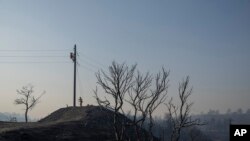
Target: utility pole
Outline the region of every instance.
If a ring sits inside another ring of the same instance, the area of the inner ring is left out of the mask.
[[[74,79],[73,94],[73,107],[76,107],[76,71],[77,57],[77,52],[76,45],[74,45],[74,53],[71,52],[70,57],[73,61],[74,63]]]

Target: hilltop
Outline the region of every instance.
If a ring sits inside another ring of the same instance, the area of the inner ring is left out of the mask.
[[[22,123],[0,122],[0,141],[35,141],[33,140],[40,141],[67,141],[71,140],[78,141],[82,140],[89,141],[109,141],[114,140],[114,137],[112,123],[112,117],[113,111],[97,106],[85,106],[83,107],[72,107],[62,108],[57,110],[46,117],[37,122],[29,123],[28,124]],[[134,136],[133,130],[129,129],[127,134],[132,137]],[[123,118],[129,121],[126,117],[121,115],[120,118]]]

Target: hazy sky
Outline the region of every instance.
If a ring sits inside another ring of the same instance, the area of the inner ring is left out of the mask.
[[[189,74],[194,91],[191,100],[195,102],[193,109],[194,113],[206,112],[210,109],[218,110],[225,112],[229,107],[233,110],[240,108],[245,109],[250,108],[250,45],[250,1],[246,0],[238,1],[234,0],[184,1],[160,1],[142,0],[137,1],[97,0],[45,0],[41,1],[37,0],[0,0],[0,103],[0,112],[22,112],[23,106],[15,106],[13,101],[17,97],[16,90],[27,84],[32,83],[35,87],[36,95],[46,89],[46,93],[37,107],[31,112],[31,116],[40,118],[61,107],[72,105],[73,79],[73,64],[68,55],[73,49],[73,45],[77,44],[79,55],[79,61],[77,97],[82,96],[85,104],[95,104],[92,91],[96,85],[95,72],[100,68],[106,68],[114,60],[131,64],[138,63],[138,68],[145,72],[149,71],[155,73],[163,66],[170,70],[170,96],[176,96],[178,83],[185,76]],[[162,107],[159,112],[163,113],[167,110]],[[38,52],[33,50],[48,50]]]

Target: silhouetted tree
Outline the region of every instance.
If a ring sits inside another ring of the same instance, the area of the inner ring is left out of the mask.
[[[28,111],[33,109],[39,101],[39,99],[43,96],[41,95],[45,94],[45,91],[36,98],[32,95],[34,91],[33,90],[34,86],[29,84],[29,85],[21,87],[23,88],[19,90],[17,90],[17,94],[23,96],[20,98],[15,99],[14,103],[17,105],[21,104],[25,105],[25,121],[27,124],[28,120]]]
[[[179,82],[178,94],[180,102],[180,105],[177,105],[173,103],[173,98],[171,98],[169,102],[166,105],[168,109],[169,117],[169,119],[172,125],[171,126],[172,128],[171,141],[179,141],[181,132],[183,128],[189,127],[197,125],[204,125],[197,119],[192,119],[190,115],[190,111],[193,104],[193,102],[189,102],[188,99],[190,96],[192,92],[192,88],[188,88],[189,86],[189,77],[187,76],[180,84]]]
[[[153,140],[153,136],[152,129],[154,124],[153,123],[153,113],[157,108],[157,107],[165,101],[167,93],[168,84],[168,80],[169,72],[168,72],[163,69],[162,70],[162,71],[157,74],[155,78],[155,86],[151,89],[149,88],[151,87],[153,78],[148,72],[144,77],[138,70],[138,72],[135,78],[135,83],[131,90],[129,92],[129,98],[127,101],[132,107],[134,112],[132,120],[133,125],[136,131],[137,139],[138,140],[144,140],[142,139],[146,137],[139,134],[141,133],[140,129],[141,130],[147,117],[148,117],[149,121],[149,129],[148,129],[150,133],[150,140]]]
[[[165,102],[168,90],[168,84],[169,80],[167,79],[169,75],[169,72],[165,71],[163,67],[162,71],[157,74],[155,78],[155,86],[153,90],[151,90],[151,98],[150,96],[148,105],[149,119],[149,125],[150,139],[153,140],[153,134],[152,130],[153,126],[153,116],[152,118],[153,113],[157,108],[158,106],[164,102]]]
[[[116,140],[119,141],[125,140],[125,131],[128,126],[133,126],[136,132],[136,137],[138,141],[145,140],[153,140],[154,138],[152,129],[154,125],[153,114],[156,109],[163,103],[165,102],[167,94],[168,88],[168,81],[169,71],[167,71],[163,68],[154,78],[149,72],[144,75],[137,70],[137,74],[134,73],[136,69],[136,64],[129,67],[125,64],[119,64],[113,61],[109,69],[108,73],[102,70],[101,70],[96,73],[97,83],[105,92],[109,98],[100,98],[97,92],[97,87],[94,93],[95,93],[95,97],[99,105],[105,107],[114,111],[113,118],[112,116],[115,135]],[[181,102],[180,105],[175,105],[172,98],[167,104],[169,115],[172,131],[171,140],[178,141],[180,137],[180,133],[183,128],[192,126],[196,125],[200,125],[199,121],[191,119],[190,112],[191,106],[194,104],[188,102],[188,98],[191,94],[192,90],[188,88],[189,80],[189,76],[179,84],[179,98]],[[125,116],[123,109],[124,102],[128,102],[131,108],[132,106],[130,113],[132,113],[131,117],[132,121],[128,123],[120,118],[121,113]],[[149,134],[144,134],[145,132],[141,130],[147,122]]]
[[[148,111],[148,110],[146,107],[144,110],[144,105],[143,101],[144,101],[149,98],[147,91],[151,85],[152,81],[152,77],[151,77],[148,72],[145,76],[138,71],[136,76],[135,77],[135,81],[134,85],[129,91],[129,98],[130,99],[126,100],[132,107],[133,112],[132,117],[132,126],[134,126],[136,132],[137,140],[140,141],[142,138],[141,133],[141,129],[146,118]]]
[[[124,139],[125,125],[124,121],[120,118],[119,117],[120,113],[118,112],[123,112],[123,108],[124,100],[125,95],[128,91],[133,85],[133,78],[136,65],[129,67],[123,63],[124,64],[119,64],[113,61],[111,66],[109,68],[109,73],[106,73],[102,70],[96,73],[97,82],[105,92],[106,94],[110,95],[114,102],[114,104],[111,104],[111,103],[106,97],[105,100],[101,100],[97,94],[97,88],[95,92],[94,90],[95,96],[95,97],[99,105],[106,107],[113,110],[114,111],[113,120],[113,124],[115,133],[115,137],[117,141],[123,141]]]

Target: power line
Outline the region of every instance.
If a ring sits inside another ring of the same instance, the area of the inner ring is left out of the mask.
[[[83,93],[81,85],[82,87],[82,85],[80,77],[81,77],[79,71],[77,67],[78,80],[79,83],[78,84],[80,92],[80,97]]]
[[[79,60],[83,63],[94,69],[103,70],[104,67],[105,69],[105,65],[104,65],[100,63],[99,62],[99,61],[94,60],[96,59],[91,59],[91,58],[84,55],[84,57],[83,55],[84,59],[80,57],[82,57],[83,56],[79,56],[78,59]]]
[[[17,62],[11,61],[13,62],[0,62],[0,64],[27,64],[25,63],[29,64],[30,63],[30,64],[39,63],[70,63],[72,62]]]
[[[95,70],[86,66],[82,64],[80,65],[79,66],[79,67],[84,68],[84,69],[89,71],[92,72],[97,72]]]
[[[42,51],[46,52],[53,51],[57,52],[58,51],[58,52],[61,51],[71,51],[69,49],[65,50],[67,49],[64,50],[0,50],[0,52],[35,52],[39,51],[40,53],[40,51],[44,52]]]
[[[69,57],[67,56],[0,56],[1,57],[40,57],[38,58],[43,57]]]
[[[84,61],[80,58],[79,58],[82,62],[92,67],[93,68],[98,69],[102,68],[94,64],[90,63],[86,61]]]
[[[99,62],[101,61],[97,61],[97,60],[92,58],[92,57],[87,56],[86,54],[82,54],[82,58],[83,56],[86,60],[87,59],[92,62],[99,65],[99,66],[106,67],[106,66],[101,63]]]

